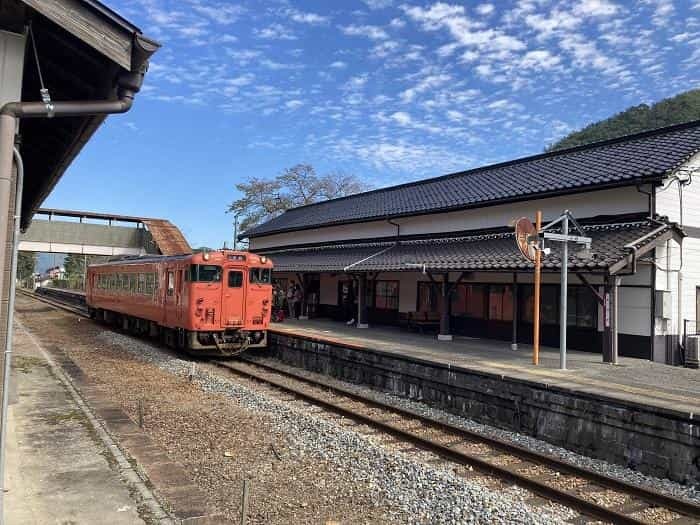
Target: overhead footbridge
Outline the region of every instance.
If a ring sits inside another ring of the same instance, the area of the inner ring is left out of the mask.
[[[33,252],[116,256],[117,255],[145,255],[149,254],[172,255],[191,253],[192,249],[179,229],[168,220],[81,211],[50,209],[38,209],[30,225],[20,236],[19,250]]]

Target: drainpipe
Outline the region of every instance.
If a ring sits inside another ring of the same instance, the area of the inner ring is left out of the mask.
[[[138,71],[122,73],[118,78],[118,98],[114,100],[49,102],[9,102],[0,109],[0,210],[9,209],[12,181],[13,159],[15,155],[14,142],[18,118],[46,118],[125,113],[131,108],[135,94],[140,90],[148,63],[144,61]],[[6,446],[5,437],[7,421],[6,417],[9,388],[10,355],[6,353],[4,368],[3,384],[2,429],[0,433],[0,484],[3,488],[0,492],[0,524],[4,523],[2,518],[4,486],[4,458]],[[4,247],[8,230],[8,220],[7,213],[0,213],[0,294],[4,287],[4,270],[8,254]],[[20,209],[22,197],[21,187],[19,183],[21,160],[18,160],[18,182],[16,198],[17,205],[15,209],[15,233],[12,241],[14,248],[12,257],[16,258],[17,243],[19,236],[17,228],[21,219]],[[8,309],[8,322],[13,318],[14,288],[14,278],[11,274],[10,293]],[[8,323],[6,350],[11,348],[12,325]]]
[[[14,139],[18,120],[24,118],[46,118],[125,113],[131,108],[135,94],[139,91],[143,81],[145,70],[145,66],[138,72],[124,73],[118,77],[119,97],[114,100],[93,101],[39,102],[11,102],[4,105],[0,110],[0,209],[9,204],[11,192]],[[5,236],[9,226],[7,214],[0,212],[0,243],[4,244]],[[4,288],[4,271],[7,254],[0,244],[0,292]]]
[[[4,513],[5,469],[6,446],[9,400],[9,396],[13,337],[14,305],[15,299],[19,240],[24,172],[22,157],[15,146],[13,154],[17,167],[14,218],[14,226],[11,257],[10,279],[5,348],[3,366],[3,384],[0,434],[0,510]],[[4,519],[0,517],[0,524]]]

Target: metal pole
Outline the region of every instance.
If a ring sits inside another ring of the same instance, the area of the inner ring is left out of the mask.
[[[518,288],[517,273],[513,273],[513,289],[512,298],[513,302],[512,309],[512,335],[511,350],[518,350],[517,330],[518,314]]]
[[[248,508],[249,504],[248,502],[249,500],[250,482],[248,479],[244,479],[243,488],[241,511],[240,521],[241,525],[245,525],[247,521]]]
[[[237,226],[238,217],[239,213],[238,212],[234,214],[234,229],[233,250],[237,250],[237,232],[238,224]]]
[[[561,261],[560,319],[560,370],[566,370],[567,334],[567,305],[568,269],[568,241],[565,240],[562,244]],[[562,232],[564,236],[568,236],[568,229],[569,213],[567,209],[564,213],[562,225]]]
[[[3,369],[3,384],[0,438],[0,523],[4,523],[5,462],[6,458],[6,448],[10,382],[12,351],[12,338],[14,314],[18,252],[24,172],[23,162],[18,150],[14,148],[13,153],[17,168],[14,215],[14,228],[11,259],[10,280],[6,335]]]
[[[618,363],[618,319],[619,305],[618,301],[619,295],[618,295],[620,279],[620,276],[613,276],[612,281],[613,287],[611,295],[612,303],[611,305],[612,309],[611,315],[612,327],[611,334],[612,332],[612,364],[617,365]]]
[[[533,364],[538,366],[539,362],[540,327],[540,299],[541,265],[541,250],[538,248],[535,252],[534,294],[533,331]],[[538,235],[541,228],[542,218],[542,211],[536,211],[536,232]]]

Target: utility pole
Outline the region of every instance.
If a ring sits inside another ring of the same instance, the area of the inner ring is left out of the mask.
[[[550,240],[562,243],[561,259],[560,300],[560,370],[567,370],[567,320],[568,314],[567,310],[568,304],[568,243],[571,242],[584,245],[586,251],[589,252],[592,240],[590,237],[585,237],[584,232],[569,210],[565,210],[560,217],[550,223],[542,228],[539,233],[544,240]],[[557,233],[546,231],[561,223],[561,233]],[[570,223],[577,230],[580,235],[569,235],[569,227]]]
[[[237,250],[238,225],[238,217],[241,212],[242,211],[237,211],[239,212],[234,213],[234,231],[233,246],[233,250]]]

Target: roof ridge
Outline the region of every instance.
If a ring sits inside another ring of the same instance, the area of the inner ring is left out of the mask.
[[[534,161],[607,146],[625,142],[631,142],[642,138],[669,133],[689,128],[700,127],[700,120],[695,120],[673,125],[662,127],[586,144],[563,149],[540,153],[514,159],[481,166],[428,178],[375,189],[353,194],[299,206],[287,210],[272,221],[291,211],[319,206],[324,204],[346,200],[356,197],[425,184],[503,167],[521,164]]]

